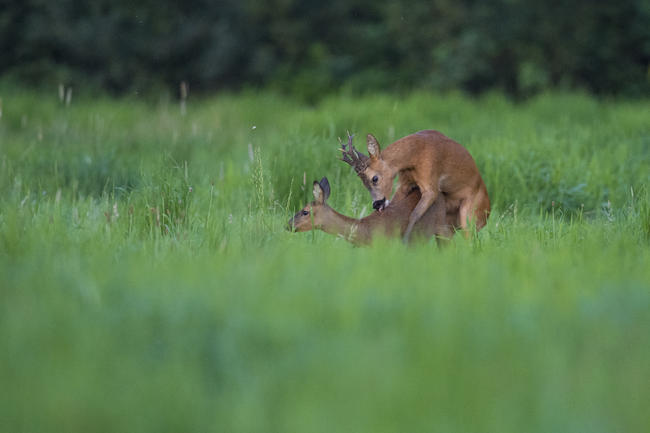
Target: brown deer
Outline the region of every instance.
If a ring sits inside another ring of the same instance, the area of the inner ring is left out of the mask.
[[[478,231],[485,226],[490,212],[490,203],[487,190],[473,158],[463,146],[439,132],[432,130],[424,130],[407,136],[396,141],[381,151],[378,141],[372,134],[367,134],[367,146],[370,157],[358,152],[352,144],[352,136],[348,137],[348,150],[345,144],[341,144],[342,160],[353,167],[370,193],[373,200],[373,208],[381,212],[388,206],[394,178],[399,174],[399,181],[393,200],[398,200],[417,186],[421,194],[421,198],[409,216],[403,239],[407,241],[415,225],[438,198],[444,195],[447,210],[453,212],[457,210],[458,220],[453,224],[465,230],[473,222]]]
[[[330,234],[340,235],[354,244],[370,244],[374,236],[379,235],[389,237],[403,234],[408,222],[408,217],[422,197],[419,191],[416,187],[399,199],[392,202],[381,212],[374,212],[365,218],[357,219],[345,216],[332,209],[327,203],[330,193],[330,185],[326,177],[319,182],[314,181],[313,186],[314,201],[306,205],[290,219],[287,226],[288,230],[300,232],[318,229]],[[414,238],[423,239],[428,239],[435,235],[439,244],[441,239],[450,239],[454,233],[453,221],[457,220],[457,215],[453,214],[447,215],[443,196],[441,195],[416,224],[413,231]]]

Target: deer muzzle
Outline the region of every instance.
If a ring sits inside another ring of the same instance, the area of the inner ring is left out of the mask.
[[[387,206],[388,202],[386,199],[387,198],[384,198],[380,200],[375,200],[373,203],[373,209],[380,211],[384,209]]]

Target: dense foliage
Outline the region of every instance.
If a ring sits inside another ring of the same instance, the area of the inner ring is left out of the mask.
[[[650,376],[650,161],[648,100],[605,102],[582,95],[543,95],[518,105],[494,94],[472,100],[454,93],[443,97],[421,92],[402,98],[377,95],[358,98],[330,97],[312,108],[270,93],[188,100],[185,112],[169,101],[154,105],[136,99],[74,98],[66,106],[54,92],[38,93],[0,87],[0,375],[0,429],[9,432],[411,432],[642,432],[649,426]],[[484,176],[494,207],[488,226],[468,242],[458,235],[447,249],[438,249],[433,242],[406,249],[398,240],[360,249],[325,233],[288,233],[284,227],[290,215],[311,197],[309,182],[326,175],[332,184],[331,206],[350,216],[370,210],[370,197],[352,169],[337,160],[336,137],[351,132],[374,132],[383,144],[415,130],[436,127],[467,146]]]
[[[23,82],[84,85],[88,82],[117,92],[149,90],[161,86],[175,87],[184,80],[195,90],[268,84],[312,100],[333,89],[344,88],[355,91],[421,88],[441,89],[458,88],[473,92],[497,88],[522,97],[547,88],[578,88],[598,93],[638,95],[650,89],[648,70],[650,58],[650,7],[646,0],[560,1],[536,0],[456,0],[413,1],[399,0],[261,1],[253,0],[123,1],[27,0],[6,3],[0,10],[0,74],[8,74]]]

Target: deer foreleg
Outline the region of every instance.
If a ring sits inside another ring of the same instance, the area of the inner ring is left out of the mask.
[[[412,229],[417,222],[431,206],[437,198],[437,191],[422,191],[420,200],[410,215],[408,225],[404,233],[403,238],[404,243],[408,243]]]

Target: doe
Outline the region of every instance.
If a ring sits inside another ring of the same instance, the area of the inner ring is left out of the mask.
[[[327,203],[330,193],[330,186],[328,180],[325,176],[320,182],[314,180],[313,187],[314,201],[306,205],[290,219],[287,226],[288,230],[300,232],[318,229],[330,234],[341,235],[347,240],[355,244],[370,244],[375,236],[379,235],[387,237],[403,235],[408,223],[408,217],[421,199],[421,194],[416,187],[400,198],[392,202],[381,212],[375,212],[364,218],[358,219],[345,216],[332,209]],[[452,237],[456,228],[453,222],[457,220],[456,213],[447,214],[444,195],[440,195],[438,199],[417,222],[413,231],[416,239],[428,239],[435,235],[439,244]]]

